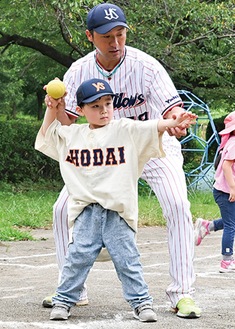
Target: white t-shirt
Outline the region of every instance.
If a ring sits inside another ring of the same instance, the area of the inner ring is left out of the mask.
[[[164,156],[161,144],[161,134],[160,137],[157,128],[158,120],[153,120],[141,122],[123,118],[120,120],[113,120],[107,125],[101,128],[95,129],[90,129],[88,124],[73,124],[70,126],[63,126],[56,120],[52,123],[48,129],[45,138],[39,130],[36,140],[35,148],[43,153],[56,160],[59,161],[61,174],[66,185],[69,194],[68,211],[69,227],[71,228],[76,218],[88,204],[94,203],[98,203],[106,209],[117,211],[133,230],[137,232],[138,210],[138,179],[142,172],[145,163],[152,157],[160,157]]]

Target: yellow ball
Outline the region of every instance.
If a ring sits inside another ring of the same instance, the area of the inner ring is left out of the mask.
[[[52,80],[47,84],[46,89],[47,94],[55,99],[57,99],[64,96],[66,89],[65,85],[64,84],[61,80],[53,79],[55,80]]]

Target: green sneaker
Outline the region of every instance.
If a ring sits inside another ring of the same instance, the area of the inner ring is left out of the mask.
[[[43,307],[46,308],[51,308],[53,307],[52,302],[52,297],[56,296],[55,295],[54,293],[53,295],[47,296],[43,299],[42,304]]]
[[[42,306],[45,308],[51,308],[53,307],[52,302],[52,297],[53,297],[57,294],[53,294],[53,295],[48,296],[44,298],[42,302]],[[88,298],[83,298],[85,299],[79,300],[76,304],[76,306],[85,306],[89,304]]]
[[[175,309],[172,310],[176,313],[176,314],[178,317],[191,319],[195,318],[199,318],[201,315],[201,309],[196,306],[194,301],[190,298],[182,298],[178,303]]]

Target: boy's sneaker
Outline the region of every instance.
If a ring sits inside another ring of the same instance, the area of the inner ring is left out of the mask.
[[[194,234],[195,240],[195,244],[196,246],[200,245],[202,240],[206,235],[210,234],[209,227],[210,221],[202,219],[203,218],[198,218],[195,223]]]
[[[235,262],[234,260],[230,260],[228,261],[222,260],[221,263],[219,272],[222,273],[235,273]]]
[[[69,318],[70,314],[70,307],[64,304],[55,304],[53,307],[53,308],[50,315],[50,320],[67,320]]]
[[[155,312],[153,310],[152,305],[148,304],[147,304],[140,306],[134,309],[134,317],[142,322],[156,322],[157,320],[157,316]]]
[[[201,315],[201,309],[196,306],[195,303],[192,298],[182,298],[177,304],[176,308],[173,308],[172,310],[178,317],[191,319],[195,318],[199,318]]]
[[[57,294],[53,294],[53,295],[45,297],[42,302],[42,306],[46,308],[51,308],[53,307],[52,300],[52,298]],[[83,298],[85,299],[79,300],[76,304],[76,306],[84,306],[88,305],[89,302],[87,298]]]

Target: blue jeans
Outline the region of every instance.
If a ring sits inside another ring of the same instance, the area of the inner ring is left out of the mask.
[[[119,215],[117,212],[105,209],[98,204],[89,204],[75,220],[73,232],[73,242],[69,245],[65,263],[62,273],[61,282],[58,288],[56,297],[53,297],[53,304],[61,303],[71,307],[78,301],[88,274],[102,247],[106,247],[114,264],[118,277],[122,283],[123,293],[124,297],[129,304],[133,308],[146,304],[152,304],[153,300],[148,291],[148,287],[144,280],[142,267],[139,258],[139,252],[136,245],[135,238],[135,233]]]
[[[216,230],[223,229],[222,244],[222,255],[229,256],[233,255],[233,249],[235,233],[235,202],[230,202],[229,199],[229,194],[218,190],[214,188],[213,190],[213,194],[215,201],[218,205],[219,206],[222,219],[221,219],[214,221],[215,229]]]
[[[220,219],[213,220],[214,227],[214,231],[222,230],[224,229],[224,225],[223,220],[222,218],[218,218]]]

